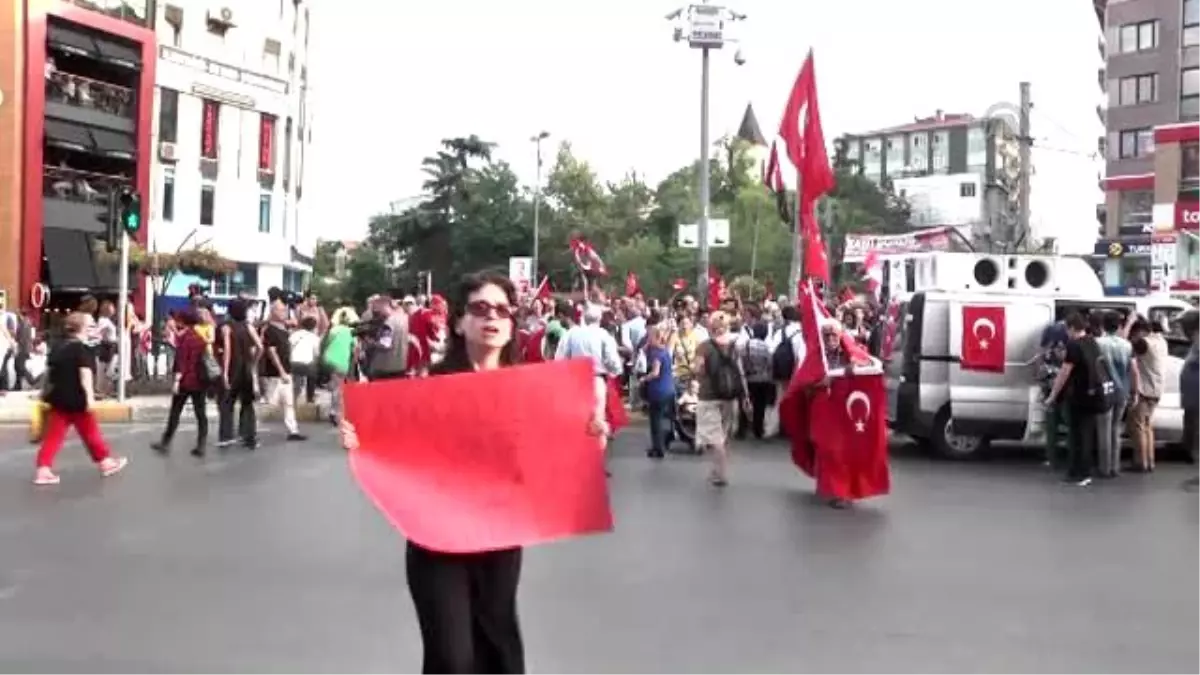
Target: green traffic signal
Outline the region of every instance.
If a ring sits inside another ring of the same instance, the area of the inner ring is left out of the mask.
[[[120,224],[124,231],[131,235],[136,234],[140,227],[140,198],[138,194],[130,190],[124,190],[120,196]]]

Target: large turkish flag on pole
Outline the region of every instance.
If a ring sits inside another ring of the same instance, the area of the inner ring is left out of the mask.
[[[1004,372],[1006,356],[1006,330],[1005,311],[1003,306],[963,306],[962,311],[962,339],[960,363],[963,369],[990,372]]]

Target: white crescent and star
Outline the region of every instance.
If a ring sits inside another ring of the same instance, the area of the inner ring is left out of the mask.
[[[848,395],[846,401],[846,410],[848,418],[854,422],[856,431],[860,433],[865,432],[865,421],[870,419],[871,413],[871,405],[870,400],[866,393],[860,390],[855,390]],[[866,408],[864,416],[860,419],[855,417],[853,409],[856,401],[862,401]]]
[[[987,350],[988,346],[988,341],[992,339],[996,336],[996,325],[988,318],[984,317],[980,317],[972,324],[972,335],[977,338],[981,349]],[[980,337],[980,326],[988,328],[990,334],[986,337]]]

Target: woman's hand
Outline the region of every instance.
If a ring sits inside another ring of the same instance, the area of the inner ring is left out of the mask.
[[[348,451],[353,451],[359,448],[359,443],[355,428],[351,423],[343,419],[339,424],[339,430],[341,442],[344,449]]]
[[[589,435],[600,437],[606,436],[608,432],[608,424],[603,418],[594,416],[589,421],[588,430]]]

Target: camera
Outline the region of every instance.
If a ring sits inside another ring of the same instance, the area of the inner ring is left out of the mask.
[[[273,304],[278,301],[283,302],[289,309],[293,309],[300,304],[303,298],[300,294],[292,291],[285,291],[277,287],[270,287],[267,293],[270,303]]]

